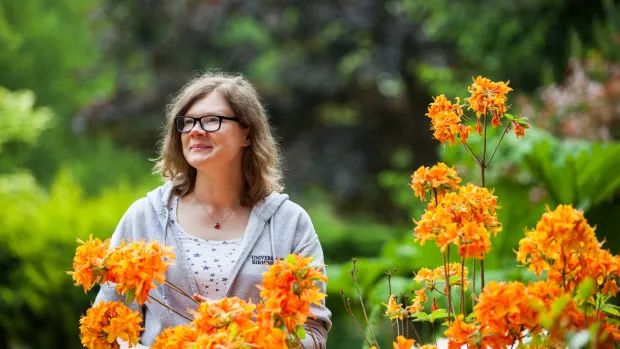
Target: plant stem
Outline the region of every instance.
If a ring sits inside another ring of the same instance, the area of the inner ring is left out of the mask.
[[[448,317],[449,325],[451,322],[451,306],[452,302],[451,295],[451,287],[449,282],[449,278],[446,254],[444,251],[443,256],[444,271],[446,282],[446,291],[448,303]]]
[[[189,298],[195,303],[199,305],[202,303],[198,301],[194,298],[188,294],[180,288],[169,281],[166,280],[165,283],[167,285],[182,295],[187,297],[188,298]]]
[[[411,325],[415,334],[417,338],[417,342],[420,343],[422,343],[421,337],[417,331],[417,330],[414,323],[411,324]]]
[[[364,333],[352,310],[350,304],[350,299],[345,299],[344,293],[342,289],[340,292],[342,297],[345,308],[345,311],[352,317],[354,321],[357,326],[358,330],[362,335],[362,336],[367,343],[369,347],[373,347],[372,346],[370,342]]]
[[[172,308],[166,304],[157,299],[150,295],[148,295],[148,297],[161,305],[172,311],[182,317],[188,320],[188,321],[192,321],[192,319],[185,315]]]
[[[485,173],[486,167],[487,145],[487,112],[484,115],[484,128],[483,157],[480,165],[481,171],[481,185],[484,189],[485,185]],[[481,277],[481,292],[485,285],[484,274],[484,261],[485,260],[481,259],[480,263],[481,271],[480,269]]]
[[[475,258],[473,259],[472,260],[473,269],[472,288],[472,312],[475,305],[475,301],[476,283],[476,262]]]
[[[358,270],[356,267],[356,260],[357,259],[353,258],[353,268],[350,273],[352,276],[353,282],[356,288],[360,301],[363,313],[364,316],[369,329],[375,343],[378,346],[377,340],[371,325],[370,324],[362,297],[361,292],[359,288],[359,285],[356,278],[356,274]]]
[[[465,308],[466,310],[465,304],[465,300],[464,281],[464,269],[465,259],[463,258],[461,258],[461,289],[460,287],[461,293],[461,301],[460,299],[461,305],[461,315],[462,313],[465,317]]]
[[[505,135],[506,134],[508,133],[510,125],[509,121],[507,125],[507,126],[499,140],[490,158],[485,164],[485,166],[489,166],[499,146]]]
[[[479,158],[467,143],[462,143],[464,146],[469,156],[473,159],[476,164],[480,166],[481,165],[480,160]]]

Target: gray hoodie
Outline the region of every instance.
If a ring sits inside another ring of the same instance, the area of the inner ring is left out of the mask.
[[[241,253],[233,268],[226,295],[258,303],[260,299],[260,292],[256,285],[262,281],[262,273],[267,270],[265,262],[285,257],[291,253],[315,257],[313,264],[323,264],[323,252],[310,218],[303,208],[289,200],[286,194],[272,193],[253,207],[243,239]],[[133,241],[144,239],[148,241],[157,240],[161,245],[173,246],[177,258],[166,272],[166,279],[190,294],[198,293],[196,284],[192,275],[183,249],[178,247],[179,243],[176,236],[169,227],[169,209],[172,186],[169,182],[152,191],[131,205],[122,218],[111,239],[111,246],[118,246],[122,239]],[[187,320],[152,300],[141,307],[135,302],[131,304],[132,309],[141,311],[144,319],[143,330],[140,342],[145,345],[150,346],[160,332],[167,328],[187,323]],[[313,305],[311,309],[316,318],[309,318],[306,327],[307,336],[303,343],[306,348],[325,348],[327,334],[331,326],[330,318],[331,312],[325,307],[324,303],[320,306]],[[187,309],[197,309],[195,303],[165,285],[160,285],[149,294],[179,311]],[[115,290],[114,285],[102,285],[94,304],[104,300],[125,300]],[[321,291],[325,293],[326,284],[320,283]],[[318,345],[314,345],[313,335]]]

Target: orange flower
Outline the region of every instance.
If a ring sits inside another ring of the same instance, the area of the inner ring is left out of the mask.
[[[573,208],[569,205],[559,205],[556,210],[545,213],[537,224],[536,228],[527,232],[525,238],[521,239],[517,253],[517,261],[527,266],[538,275],[547,270],[547,278],[565,287],[567,291],[573,291],[587,276],[594,276],[597,282],[597,290],[607,295],[615,295],[618,291],[617,278],[620,277],[619,257],[613,256],[607,251],[601,249],[602,243],[598,242],[594,230],[587,222],[582,212]]]
[[[445,163],[441,162],[430,168],[422,166],[413,173],[411,187],[414,191],[415,195],[419,197],[422,201],[426,201],[426,191],[434,191],[438,193],[438,198],[442,196],[445,191],[450,190],[457,190],[461,180],[453,166],[451,169]]]
[[[481,115],[491,112],[497,115],[497,120],[493,122],[494,126],[500,125],[499,119],[506,111],[505,103],[507,99],[506,94],[513,90],[508,86],[509,82],[493,82],[489,79],[478,76],[467,90],[471,93],[471,97],[466,99],[469,104],[468,109],[475,111],[478,118],[479,119]]]
[[[410,349],[414,346],[415,340],[411,339],[407,339],[403,336],[398,336],[397,338],[397,342],[393,342],[393,349]]]
[[[326,294],[320,292],[314,282],[326,282],[327,278],[321,273],[322,266],[310,266],[313,258],[296,255],[290,255],[285,259],[276,261],[263,276],[262,285],[259,287],[264,306],[263,311],[269,314],[271,319],[276,319],[275,327],[279,327],[284,324],[289,333],[294,333],[296,326],[305,324],[307,317],[312,315],[310,308],[310,304],[319,304]]]
[[[434,130],[434,137],[443,144],[448,142],[452,145],[456,144],[455,136],[460,136],[460,143],[466,142],[468,135],[471,131],[471,127],[466,127],[461,124],[461,118],[464,114],[457,98],[457,103],[452,104],[442,93],[442,95],[435,97],[433,103],[429,104],[427,116],[431,119],[432,126],[430,130]]]
[[[475,339],[479,334],[479,327],[474,324],[469,324],[464,321],[464,317],[461,313],[456,319],[444,333],[444,334],[448,340],[448,349],[461,348],[462,345],[472,345],[469,347],[479,347],[474,345]]]
[[[417,226],[414,230],[415,241],[423,245],[428,240],[434,240],[443,253],[451,243],[459,247],[459,254],[464,258],[483,258],[490,249],[490,233],[496,235],[501,229],[501,224],[498,220],[496,210],[497,198],[487,189],[468,184],[459,188],[458,192],[447,192],[437,206],[431,203],[423,215],[420,221],[416,221]]]
[[[155,281],[161,284],[165,282],[165,273],[171,263],[165,259],[173,260],[176,257],[172,251],[173,247],[162,247],[155,241],[151,241],[147,243],[143,241],[127,244],[123,241],[108,258],[107,265],[109,272],[106,277],[106,281],[110,281],[116,283],[117,292],[122,295],[131,290],[135,292],[136,301],[140,304],[144,304],[147,299],[150,290],[156,288]]]
[[[445,274],[444,267],[440,266],[431,271],[426,268],[422,268],[415,274],[414,281],[419,283],[424,282],[430,290],[436,289],[436,283],[445,283]],[[448,278],[458,277],[457,280],[450,283],[452,287],[457,287],[461,286],[461,267],[460,263],[448,263]],[[464,267],[464,283],[465,291],[469,287],[468,272],[468,268]],[[445,286],[443,290],[444,294],[446,291]],[[424,298],[424,302],[426,302],[428,298]]]
[[[538,317],[541,312],[545,313],[551,311],[550,307],[546,310],[547,305],[542,308],[532,307],[533,304],[552,304],[558,294],[559,289],[551,284],[539,283],[527,286],[519,282],[501,283],[493,281],[486,285],[479,297],[479,301],[474,308],[474,317],[482,325],[482,333],[494,334],[486,339],[487,343],[492,347],[504,346],[510,346],[516,341],[522,341],[524,331],[535,333],[540,332]]]
[[[235,324],[237,329],[243,331],[255,325],[252,320],[253,312],[256,307],[254,304],[246,302],[236,297],[225,297],[218,300],[208,300],[201,303],[198,307],[197,311],[193,312],[195,318],[192,323],[201,333],[208,334],[214,333],[216,330],[228,328],[230,325]]]
[[[134,312],[129,308],[120,302],[108,302],[102,301],[95,306],[87,310],[87,315],[80,318],[80,327],[81,341],[83,346],[90,349],[119,349],[118,338],[128,342],[132,346],[137,344],[141,330],[144,330],[140,326],[142,318],[139,312]]]
[[[403,307],[401,303],[396,303],[396,296],[391,295],[388,304],[384,303],[380,303],[383,305],[387,307],[387,309],[384,315],[390,318],[390,320],[398,319],[403,320],[403,318],[407,317],[408,316],[407,312]]]
[[[151,346],[151,349],[182,349],[186,348],[186,345],[196,341],[199,335],[198,331],[194,328],[187,325],[182,325],[172,328],[168,328],[158,335],[155,341]]]
[[[83,245],[77,247],[73,262],[73,272],[69,271],[67,273],[72,276],[76,286],[82,285],[85,292],[91,289],[96,282],[101,282],[105,271],[103,265],[103,261],[110,252],[109,249],[110,238],[102,242],[99,238],[93,239],[91,234],[86,242],[79,239],[76,240]]]
[[[525,129],[529,129],[531,127],[528,125],[522,125],[516,121],[513,121],[513,124],[515,132],[516,137],[525,137]]]
[[[201,334],[195,342],[191,343],[190,348],[211,349],[238,349],[251,347],[245,343],[241,337],[237,335],[234,331],[223,331],[210,334]]]

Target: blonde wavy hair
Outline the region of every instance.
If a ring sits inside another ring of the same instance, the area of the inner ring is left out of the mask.
[[[185,113],[198,100],[214,91],[220,93],[228,102],[235,116],[239,118],[243,126],[248,127],[249,144],[244,150],[242,161],[244,180],[244,193],[240,203],[245,206],[253,206],[272,192],[278,192],[283,191],[281,165],[281,154],[276,141],[273,136],[266,111],[257,92],[248,80],[242,76],[219,72],[207,72],[190,80],[172,100],[166,109],[166,121],[159,144],[159,156],[155,160],[154,172],[160,174],[166,179],[171,181],[173,185],[173,193],[183,197],[193,191],[197,174],[197,170],[188,163],[183,154],[181,142],[181,135],[174,126],[174,118]]]

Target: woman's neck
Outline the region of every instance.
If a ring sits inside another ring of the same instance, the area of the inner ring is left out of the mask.
[[[235,209],[240,206],[244,188],[244,180],[241,168],[233,171],[224,169],[225,170],[218,169],[217,171],[207,172],[198,171],[195,184],[194,191],[195,195],[202,205],[210,208],[215,211],[222,210]]]

